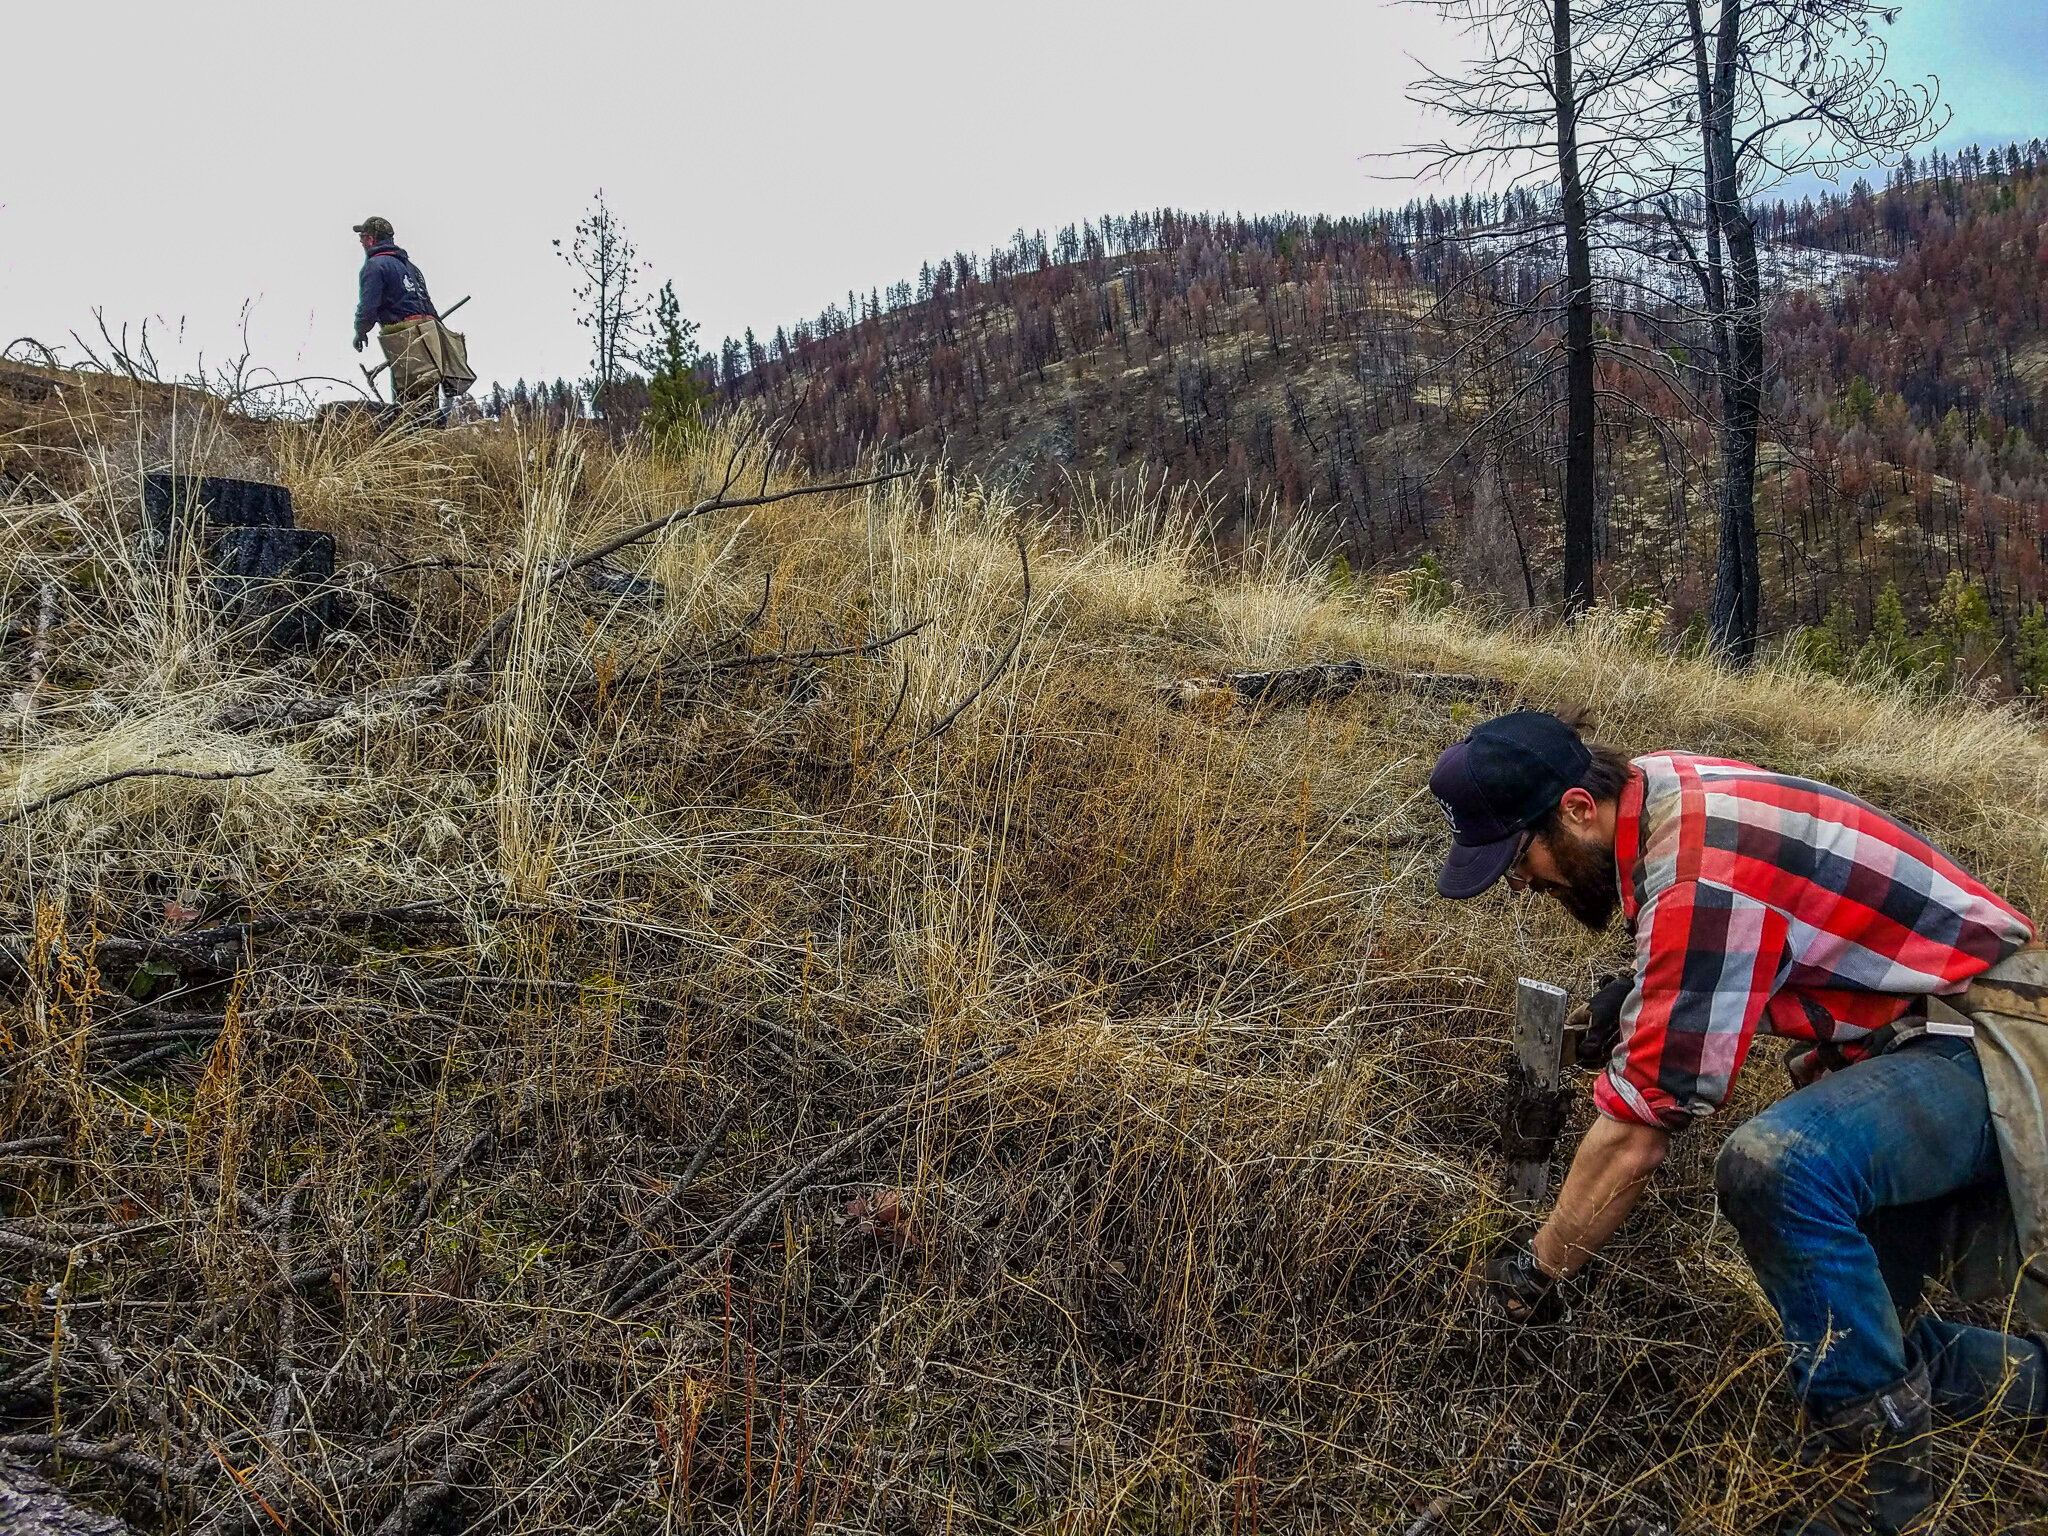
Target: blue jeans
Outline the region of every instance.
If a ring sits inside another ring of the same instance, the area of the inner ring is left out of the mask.
[[[1780,1316],[1794,1390],[1812,1409],[1822,1411],[1887,1389],[1925,1362],[1935,1406],[1954,1418],[1986,1411],[2022,1418],[2048,1415],[2048,1353],[2036,1340],[1924,1318],[1905,1333],[1900,1316],[1916,1308],[1924,1282],[1940,1265],[1945,1208],[1994,1193],[2003,1175],[1981,1068],[1967,1039],[1924,1036],[1886,1055],[1837,1071],[1779,1101],[1731,1134],[1716,1163],[1720,1209],[1735,1228],[1756,1278]]]

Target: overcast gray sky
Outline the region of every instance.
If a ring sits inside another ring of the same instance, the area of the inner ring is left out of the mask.
[[[391,217],[442,306],[475,295],[458,322],[485,381],[585,372],[567,270],[553,252],[601,185],[657,279],[670,278],[708,346],[750,324],[761,332],[915,273],[922,259],[1003,242],[1012,232],[1159,204],[1228,211],[1354,212],[1412,196],[1395,165],[1367,159],[1430,133],[1403,95],[1418,57],[1449,63],[1459,47],[1418,10],[1371,0],[1263,0],[1258,5],[1146,0],[1053,0],[996,6],[965,0],[530,3],[68,3],[15,8],[9,22],[8,153],[0,163],[0,342],[25,333],[55,344],[92,329],[92,311],[183,336],[166,351],[178,364],[239,350],[237,314],[248,299],[255,357],[285,373],[354,374],[348,342],[360,252],[348,227],[372,211]],[[1909,0],[1893,39],[1896,74],[1940,74],[1957,120],[1945,143],[2048,133],[2048,11],[2035,0]]]

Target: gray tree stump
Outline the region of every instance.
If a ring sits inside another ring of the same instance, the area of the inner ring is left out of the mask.
[[[20,1462],[0,1454],[0,1531],[10,1536],[130,1536],[130,1529],[120,1519],[84,1509],[70,1502],[60,1490]]]

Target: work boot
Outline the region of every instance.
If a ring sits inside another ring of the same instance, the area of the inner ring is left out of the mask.
[[[1932,1408],[1924,1363],[1888,1389],[1812,1414],[1799,1457],[1803,1465],[1816,1466],[1825,1458],[1856,1458],[1862,1462],[1862,1493],[1835,1497],[1825,1507],[1786,1528],[1798,1536],[1858,1536],[1866,1531],[1881,1536],[1931,1536],[1935,1528],[1926,1515],[1935,1502],[1932,1468]]]

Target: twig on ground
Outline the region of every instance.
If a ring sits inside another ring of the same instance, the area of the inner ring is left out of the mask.
[[[700,670],[708,674],[791,662],[821,660],[852,656],[872,655],[918,633],[932,622],[928,618],[881,638],[843,647],[798,651],[770,652],[710,662],[689,670]],[[686,668],[678,667],[668,670],[679,671]]]
[[[628,1260],[645,1245],[648,1235],[664,1224],[677,1212],[694,1181],[722,1145],[728,1127],[743,1101],[735,1096],[721,1113],[712,1130],[669,1191],[642,1215],[607,1265],[599,1286],[600,1291],[609,1292]]]
[[[177,1467],[158,1458],[130,1450],[133,1437],[122,1437],[111,1442],[97,1443],[44,1434],[0,1434],[0,1451],[31,1455],[54,1455],[106,1464],[126,1471],[188,1485],[197,1480],[189,1470]]]
[[[806,1163],[787,1172],[756,1193],[716,1226],[692,1250],[648,1273],[605,1308],[604,1315],[615,1320],[666,1290],[677,1278],[745,1236],[787,1198],[801,1192],[834,1165],[859,1150],[910,1112],[922,1098],[939,1094],[1012,1054],[1017,1047],[1008,1044],[993,1051],[983,1062],[960,1067],[937,1088],[914,1090],[861,1126],[838,1139]]]
[[[466,1168],[489,1150],[496,1142],[498,1133],[495,1125],[488,1125],[476,1133],[453,1157],[439,1167],[429,1181],[407,1225],[407,1232],[425,1222],[449,1184]]]
[[[259,777],[275,771],[274,765],[250,770],[201,771],[161,767],[133,767],[95,778],[42,797],[0,817],[0,826],[12,824],[70,798],[121,781],[141,777],[172,777],[198,781],[219,781]]]
[[[282,1434],[288,1417],[291,1397],[297,1384],[292,1354],[296,1344],[297,1305],[295,1289],[287,1288],[280,1298],[276,1352],[276,1383],[266,1430],[274,1440]],[[291,1269],[291,1226],[297,1198],[311,1176],[310,1172],[286,1191],[278,1207],[275,1244],[277,1268],[280,1276],[289,1276]]]
[[[68,1262],[73,1258],[79,1245],[51,1243],[22,1234],[0,1229],[0,1249],[9,1249],[36,1258]]]
[[[627,547],[707,512],[761,506],[795,498],[863,488],[903,477],[903,471],[846,481],[830,482],[726,501],[722,493],[634,526],[578,554],[556,563],[541,579],[540,591],[549,590],[563,579]],[[473,673],[486,662],[516,619],[521,603],[516,601],[497,616],[465,657],[440,678],[454,678]]]
[[[373,925],[382,921],[394,924],[453,925],[465,921],[464,914],[439,901],[430,900],[369,909],[312,909],[279,913],[239,923],[136,940],[108,937],[98,939],[95,948],[96,957],[121,963],[157,958],[169,952],[192,955],[286,928],[308,928],[321,924]],[[28,935],[0,936],[0,944],[27,944]],[[500,913],[523,909],[503,908]]]
[[[782,664],[878,654],[884,649],[918,633],[931,622],[928,618],[884,637],[849,646],[801,651],[777,651],[724,659],[673,663],[653,671],[641,672],[614,679],[608,686],[614,691],[677,678],[706,677],[721,673]]]
[[[144,1052],[113,1065],[103,1074],[107,1080],[115,1080],[132,1075],[178,1054],[188,1048],[185,1040],[174,1040],[169,1043]]]
[[[907,699],[910,675],[907,664],[902,670],[897,697],[888,715],[883,722],[875,738],[875,750],[879,752],[886,743]]]
[[[975,701],[984,695],[1009,668],[1019,651],[1029,618],[1031,599],[1031,578],[1028,553],[1023,536],[1020,531],[1015,537],[1022,570],[1022,598],[1016,631],[1002,657],[988,672],[977,686],[927,730],[901,747],[884,754],[885,760],[903,755],[945,733]]]
[[[1511,687],[1503,680],[1467,674],[1410,672],[1357,658],[1343,661],[1186,679],[1161,687],[1169,703],[1179,706],[1247,704],[1273,706],[1310,703],[1325,698],[1345,696],[1368,684],[1435,697],[1496,698]]]

